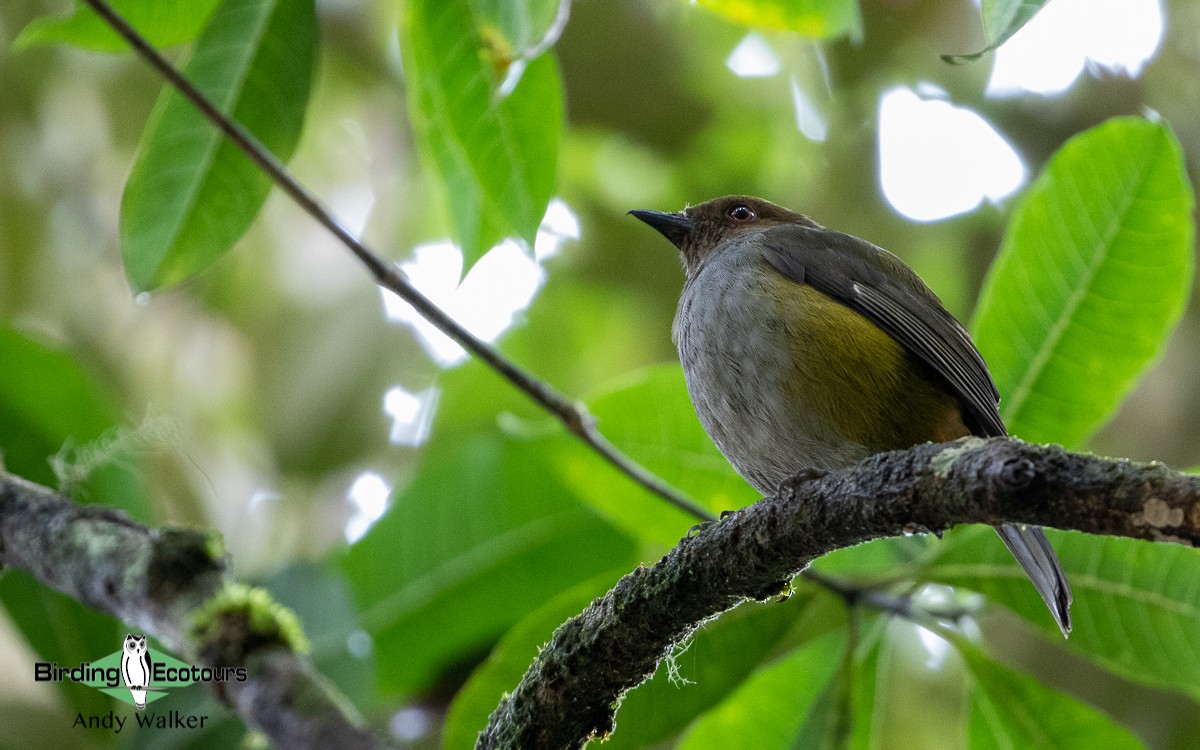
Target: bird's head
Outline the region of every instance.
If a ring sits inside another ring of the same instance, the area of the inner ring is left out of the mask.
[[[673,213],[648,210],[632,210],[628,212],[656,229],[680,249],[686,270],[690,273],[698,267],[715,251],[719,251],[729,241],[776,226],[792,224],[819,229],[818,224],[807,217],[762,199],[748,196],[734,195],[717,198]]]

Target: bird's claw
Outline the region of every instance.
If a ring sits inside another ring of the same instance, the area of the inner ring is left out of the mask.
[[[780,482],[776,491],[776,496],[790,498],[794,496],[798,488],[805,483],[811,481],[822,478],[829,473],[825,470],[813,467],[806,467],[787,477]]]

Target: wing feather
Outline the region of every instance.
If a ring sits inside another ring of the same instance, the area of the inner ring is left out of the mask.
[[[999,436],[1007,434],[998,411],[999,395],[984,362],[968,333],[917,275],[890,253],[858,238],[824,229],[787,225],[766,231],[763,255],[767,262],[784,276],[798,283],[806,283],[867,318],[936,374],[960,403],[965,421],[976,435]]]

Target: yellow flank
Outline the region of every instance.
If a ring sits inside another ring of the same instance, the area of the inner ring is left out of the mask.
[[[806,284],[798,284],[773,273],[767,290],[780,306],[779,320],[791,330],[782,340],[789,342],[795,375],[784,387],[791,391],[792,403],[803,403],[832,430],[874,451],[900,449],[931,440],[942,441],[969,434],[962,421],[956,400],[928,378],[928,371],[884,331],[859,314]]]

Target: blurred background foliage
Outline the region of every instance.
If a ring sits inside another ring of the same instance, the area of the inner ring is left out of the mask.
[[[249,4],[280,34],[213,58],[226,75],[272,73],[227,104],[243,119],[270,128],[293,169],[351,227],[454,315],[561,390],[587,399],[608,438],[714,510],[757,499],[708,443],[688,405],[669,332],[682,277],[673,249],[624,213],[633,207],[672,210],[725,193],[759,194],[890,249],[916,268],[960,319],[972,319],[999,382],[1037,386],[1006,414],[1017,435],[1181,467],[1200,465],[1197,309],[1190,303],[1194,203],[1180,170],[1196,176],[1200,149],[1200,6],[1184,1],[1052,2],[1005,46],[970,65],[948,65],[940,55],[974,53],[1003,36],[1002,1],[985,4],[989,26],[970,0],[697,3],[578,0],[550,53],[541,42],[566,18],[554,1],[317,2],[315,67],[296,63],[314,22],[298,0]],[[411,309],[378,291],[338,244],[278,193],[227,208],[219,200],[258,179],[224,151],[235,177],[211,171],[194,152],[155,149],[152,132],[186,116],[157,101],[162,83],[82,12],[63,23],[64,3],[18,0],[0,5],[0,443],[7,470],[151,522],[215,528],[225,536],[236,575],[262,583],[302,617],[320,666],[374,722],[411,747],[465,747],[553,629],[639,563],[655,561],[694,521],[635,487],[577,444],[509,385],[416,322]],[[820,561],[822,571],[876,584],[930,608],[967,607],[959,627],[930,617],[919,623],[857,608],[804,581],[788,602],[746,605],[706,626],[622,706],[610,747],[1192,747],[1200,725],[1200,561],[1191,549],[1061,534],[1053,536],[1076,590],[1076,632],[1066,644],[990,530],[967,527],[939,541],[913,537],[842,551]],[[76,664],[114,651],[123,626],[43,590],[17,571],[0,580],[6,611],[0,720],[3,747],[229,747],[245,730],[201,690],[179,691],[157,705],[220,717],[206,733],[88,732],[70,728],[75,715],[113,707],[101,693],[33,683],[33,660]],[[235,2],[124,3],[180,65],[203,56],[207,22]],[[1037,349],[1062,313],[1029,314],[1047,283],[1018,284],[997,270],[977,311],[978,291],[1003,244],[1006,264],[1063,274],[1060,302],[1080,293],[1095,308],[1063,349]],[[1076,387],[1080,394],[1066,417],[1045,418]],[[183,221],[153,231],[136,218]]]

